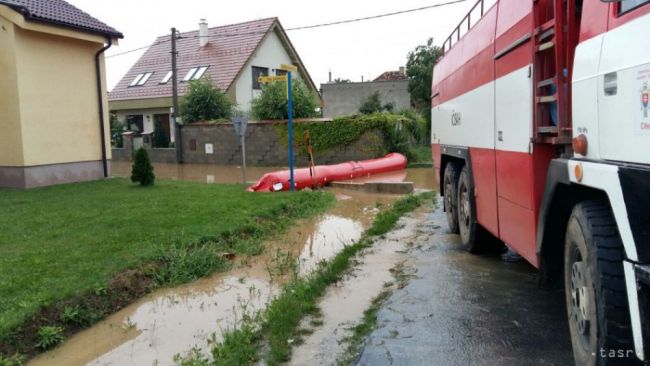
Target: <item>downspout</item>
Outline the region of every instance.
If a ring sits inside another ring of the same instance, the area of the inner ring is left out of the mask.
[[[112,40],[108,35],[107,37],[108,44],[98,51],[95,56],[96,75],[97,85],[98,102],[99,108],[100,132],[102,155],[103,174],[104,178],[108,178],[108,166],[106,149],[105,132],[105,124],[104,111],[103,100],[102,79],[100,60],[100,56],[108,49],[112,46]]]

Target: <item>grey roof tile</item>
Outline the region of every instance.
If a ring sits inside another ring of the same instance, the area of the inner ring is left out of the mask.
[[[63,0],[0,0],[0,5],[6,5],[23,14],[28,20],[44,22],[95,34],[108,35],[114,37],[123,38],[122,33]]]

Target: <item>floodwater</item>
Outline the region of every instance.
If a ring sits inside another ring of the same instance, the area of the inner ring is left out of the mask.
[[[401,218],[397,229],[388,233],[385,238],[377,240],[372,247],[360,256],[362,263],[356,266],[353,271],[344,280],[329,288],[319,305],[322,316],[319,320],[323,323],[316,327],[310,327],[308,319],[303,322],[302,326],[311,330],[311,334],[304,339],[302,344],[294,348],[289,365],[336,365],[338,359],[343,356],[345,349],[340,345],[345,344],[345,338],[351,334],[350,330],[364,316],[364,312],[370,307],[374,298],[383,291],[398,286],[392,271],[407,259],[406,250],[418,240],[417,228],[426,212],[432,209],[428,206],[424,206],[412,214]]]
[[[92,327],[73,336],[59,347],[32,360],[29,364],[33,366],[118,365],[173,365],[174,355],[184,353],[195,347],[204,351],[209,350],[208,341],[220,341],[224,331],[237,325],[242,316],[262,309],[278,291],[282,283],[288,277],[279,272],[287,262],[298,263],[297,271],[301,275],[306,275],[322,261],[332,258],[347,244],[351,244],[360,238],[364,229],[370,225],[382,206],[395,201],[399,196],[374,194],[336,189],[328,189],[336,195],[337,204],[326,213],[314,218],[301,221],[287,233],[266,243],[264,255],[252,258],[240,258],[234,271],[219,274],[176,288],[158,290]],[[213,175],[216,182],[233,183],[237,176],[236,168],[187,165],[173,169],[168,165],[155,164],[155,169],[159,178],[207,181],[206,176]],[[432,172],[428,169],[417,169],[405,175],[425,180]],[[113,164],[114,174],[120,174],[120,168]],[[270,169],[257,170],[259,176]]]
[[[242,183],[243,179],[241,166],[222,166],[206,164],[171,164],[155,163],[153,168],[158,179],[183,180],[208,183],[209,184],[227,184]],[[381,174],[355,180],[355,182],[413,182],[416,189],[434,189],[434,172],[433,168],[415,168],[397,172]],[[285,167],[247,167],[247,180],[251,182],[259,180],[264,174],[275,171],[288,169]],[[111,168],[113,176],[126,177],[130,176],[131,170],[131,162],[111,162]]]

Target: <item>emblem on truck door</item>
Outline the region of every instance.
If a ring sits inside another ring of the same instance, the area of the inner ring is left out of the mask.
[[[639,87],[638,91],[640,94],[636,102],[634,102],[636,106],[639,106],[639,104],[636,104],[640,102],[640,108],[638,111],[634,120],[636,134],[646,135],[650,135],[650,84],[650,65],[645,65],[637,69],[636,74],[636,79]]]
[[[461,113],[459,112],[452,112],[451,118],[451,122],[452,126],[457,126],[461,124]]]
[[[649,98],[650,92],[648,89],[648,85],[647,81],[643,83],[643,87],[641,91],[641,99],[642,109],[644,114],[644,118],[648,118],[648,112]]]

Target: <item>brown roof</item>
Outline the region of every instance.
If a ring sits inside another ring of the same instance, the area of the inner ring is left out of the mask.
[[[52,24],[85,32],[110,36],[112,37],[123,38],[122,33],[86,13],[63,0],[0,0],[0,5],[5,5],[23,14],[27,20]]]
[[[179,96],[184,94],[188,84],[181,81],[190,69],[200,66],[209,66],[206,73],[221,90],[227,90],[255,51],[267,33],[273,30],[276,23],[281,30],[277,17],[236,24],[209,28],[209,43],[203,47],[199,47],[198,31],[181,33],[180,38],[177,42],[178,58],[177,62],[179,86]],[[109,101],[120,100],[168,97],[172,95],[172,81],[162,85],[159,83],[171,69],[171,35],[160,37],[156,40],[109,94]],[[136,76],[147,72],[154,72],[144,86],[128,87]]]
[[[375,79],[372,81],[394,81],[405,80],[408,78],[407,77],[403,72],[399,71],[389,71],[385,72]]]

